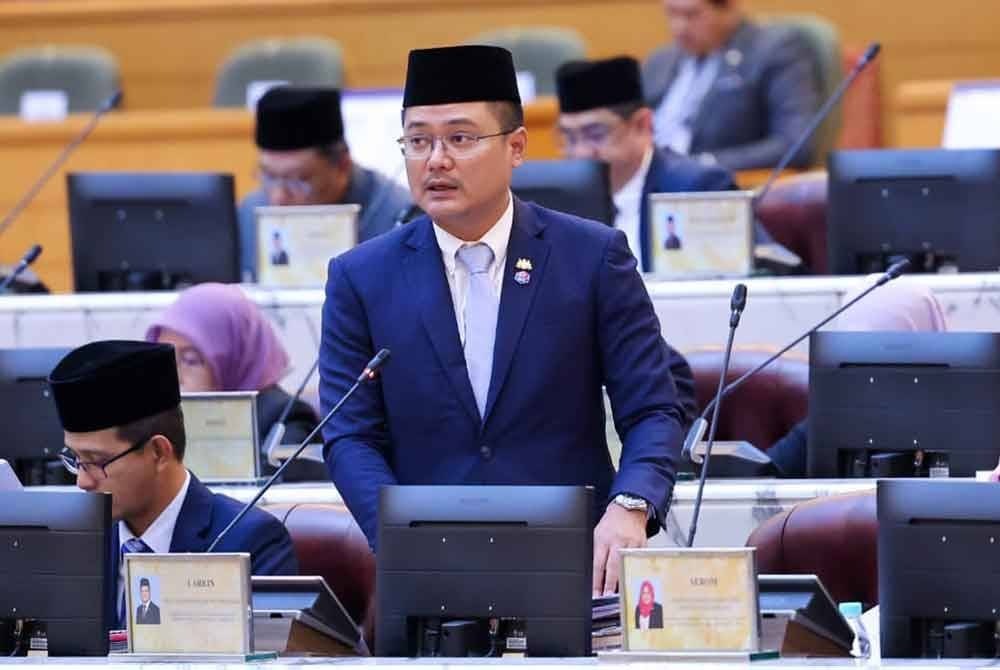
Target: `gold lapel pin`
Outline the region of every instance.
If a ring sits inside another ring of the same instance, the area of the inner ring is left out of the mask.
[[[516,261],[515,268],[518,270],[531,271],[533,268],[532,264],[530,260],[526,258],[520,258]]]

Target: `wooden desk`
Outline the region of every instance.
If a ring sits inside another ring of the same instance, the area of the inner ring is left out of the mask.
[[[34,267],[41,279],[55,292],[70,292],[73,288],[65,174],[77,171],[209,171],[233,173],[239,198],[255,188],[254,173],[256,154],[253,142],[253,117],[244,110],[208,109],[116,112],[105,117],[94,133],[73,155],[61,171],[51,179],[31,205],[0,239],[0,264],[16,262],[27,249],[36,242],[43,245],[44,251]],[[6,213],[87,122],[88,116],[79,116],[55,124],[27,124],[13,118],[0,118],[0,166],[5,177],[0,183],[0,213]],[[529,132],[529,158],[537,159],[558,157],[553,129],[557,112],[556,100],[547,99],[528,106],[524,112]]]
[[[941,147],[944,131],[946,111],[952,88],[957,82],[953,80],[908,81],[900,85],[893,98],[893,110],[896,120],[895,133],[893,146],[903,148]]]

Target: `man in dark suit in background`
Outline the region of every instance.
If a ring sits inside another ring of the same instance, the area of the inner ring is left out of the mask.
[[[119,629],[124,626],[124,553],[204,553],[213,540],[243,507],[237,500],[212,492],[184,467],[185,433],[174,347],[170,345],[127,341],[97,341],[78,348],[66,355],[52,371],[48,380],[64,432],[65,447],[60,455],[68,470],[77,476],[77,485],[84,490],[112,494],[112,518],[110,579],[118,587],[109,589],[109,611],[117,613]],[[217,547],[220,552],[250,552],[252,575],[296,575],[297,563],[288,532],[279,520],[264,511],[253,508]]]
[[[140,604],[137,606],[135,620],[136,624],[153,625],[161,624],[159,607],[151,601],[150,583],[148,579],[144,577],[140,579]]]
[[[557,90],[560,108],[558,127],[566,157],[600,159],[608,164],[616,210],[615,227],[624,231],[632,252],[641,262],[643,271],[652,271],[651,229],[649,195],[653,193],[733,190],[737,187],[730,173],[718,166],[705,166],[670,149],[654,148],[652,111],[645,105],[638,62],[628,56],[605,60],[569,62],[561,66],[557,72]]]
[[[486,484],[593,485],[595,489],[594,591],[613,592],[618,581],[620,547],[640,547],[665,519],[680,449],[682,416],[658,320],[623,233],[609,227],[518,201],[510,192],[512,171],[524,161],[527,139],[511,53],[497,47],[467,46],[411,51],[405,87],[402,144],[412,195],[426,215],[330,261],[320,351],[321,402],[326,412],[349,387],[376,350],[389,347],[394,357],[376,383],[362,386],[324,430],[326,460],[334,483],[372,545],[376,544],[378,489],[392,484]],[[605,436],[602,386],[606,386],[623,446],[618,472],[612,464]]]
[[[821,103],[814,56],[800,37],[787,28],[762,27],[746,19],[741,0],[663,0],[675,43],[653,53],[642,67],[646,98],[653,110],[657,146],[667,146],[709,164],[717,164],[732,170],[774,167],[806,127]],[[808,142],[792,160],[791,167],[809,167],[814,157]]]
[[[257,246],[254,210],[259,206],[357,204],[361,206],[358,222],[358,240],[362,242],[391,229],[399,213],[410,205],[409,196],[403,188],[388,177],[354,163],[344,137],[344,127],[340,105],[340,91],[330,88],[276,87],[264,94],[257,103],[255,139],[258,150],[258,166],[261,188],[247,196],[240,205],[239,216],[242,273],[256,279]]]

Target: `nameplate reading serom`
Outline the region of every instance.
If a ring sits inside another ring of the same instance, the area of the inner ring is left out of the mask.
[[[729,652],[750,654],[759,651],[759,611],[754,549],[622,549],[622,579],[621,618],[623,630],[623,652],[710,653]]]
[[[167,554],[136,553],[125,555],[126,578],[125,582],[129,652],[137,654],[213,654],[244,655],[252,653],[252,616],[250,596],[250,557],[247,553],[217,554]]]

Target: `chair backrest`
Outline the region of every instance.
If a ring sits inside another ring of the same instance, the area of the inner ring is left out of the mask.
[[[827,175],[825,171],[814,171],[780,178],[763,200],[758,201],[755,212],[762,225],[775,240],[799,256],[807,268],[814,274],[826,274],[828,270],[826,213],[827,203]]]
[[[318,575],[323,577],[356,623],[365,628],[365,639],[371,643],[375,581],[375,559],[364,535],[345,506],[331,503],[304,503],[287,505],[271,504],[262,507],[281,520],[289,531],[302,575]]]
[[[568,61],[586,59],[586,45],[581,35],[574,30],[557,27],[535,26],[510,27],[477,34],[469,43],[494,45],[503,47],[511,51],[516,70],[530,72],[534,76],[536,93],[540,96],[554,95],[556,91],[555,73],[559,66]]]
[[[286,82],[291,85],[342,88],[344,84],[344,70],[342,50],[338,42],[324,37],[302,37],[298,38],[279,38],[254,41],[241,46],[228,57],[219,69],[213,103],[217,107],[246,107],[248,87],[255,82]]]
[[[759,574],[817,574],[836,602],[858,601],[875,605],[878,601],[878,579],[877,546],[878,525],[875,491],[866,491],[843,495],[818,498],[797,505],[791,509],[769,519],[756,528],[748,538],[747,546],[757,547],[756,560]]]
[[[808,362],[791,354],[780,359],[750,379],[726,397],[721,406],[716,437],[719,441],[744,440],[765,451],[806,416],[808,400]],[[694,376],[696,397],[700,411],[710,402],[716,392],[723,361],[723,352],[717,348],[684,352]],[[767,358],[773,352],[760,348],[738,348],[733,351],[727,377],[728,384]]]
[[[866,66],[865,70],[861,73],[844,96],[841,113],[842,119],[841,129],[836,148],[841,149],[874,149],[883,147],[880,66],[880,58],[876,58]],[[847,72],[854,67],[864,52],[865,48],[845,46],[843,50],[843,71]]]
[[[812,14],[775,15],[765,21],[770,25],[795,31],[808,46],[813,55],[813,64],[815,73],[820,86],[821,99],[824,101],[831,96],[843,77],[842,62],[843,57],[838,32],[834,25],[826,19]],[[815,165],[824,165],[827,153],[835,146],[841,127],[841,110],[839,104],[830,113],[817,131],[813,139],[813,156]]]
[[[48,45],[41,47],[15,50],[0,61],[0,115],[15,115],[19,113],[22,95],[28,91],[43,90],[59,90],[66,95],[68,113],[95,111],[121,86],[118,63],[108,50],[92,46]]]

